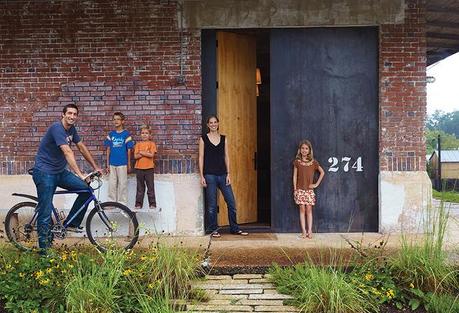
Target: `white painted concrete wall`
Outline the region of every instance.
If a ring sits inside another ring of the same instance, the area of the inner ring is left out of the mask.
[[[394,172],[384,171],[379,173],[379,197],[380,201],[379,210],[379,231],[383,233],[396,232],[404,231],[405,232],[423,232],[422,220],[427,208],[431,207],[432,191],[431,181],[426,172],[422,171],[404,172]]]
[[[202,189],[200,185],[199,175],[195,174],[157,174],[155,177],[155,188],[157,204],[161,211],[156,213],[149,209],[147,199],[145,194],[144,208],[136,213],[141,227],[141,233],[163,233],[172,234],[201,235],[204,231],[204,201]],[[3,221],[8,210],[15,204],[21,201],[26,201],[25,198],[15,197],[10,195],[15,192],[36,195],[36,191],[35,186],[30,175],[17,175],[13,176],[0,176],[0,220]],[[68,213],[77,195],[57,195],[54,202],[55,206],[67,213]],[[128,207],[133,209],[135,204],[136,180],[134,175],[130,175],[128,181]],[[108,187],[108,181],[104,178],[104,185],[95,193],[101,201],[107,201]]]
[[[162,209],[160,213],[154,213],[147,207],[147,200],[144,201],[145,208],[137,213],[141,226],[142,234],[146,232],[191,235],[202,235],[204,231],[204,201],[203,192],[199,180],[199,174],[157,174],[155,182],[155,187],[158,207]],[[422,231],[421,227],[422,215],[431,202],[431,181],[425,172],[381,172],[379,176],[379,231],[384,233],[401,231],[416,232]],[[4,220],[7,210],[22,199],[10,195],[14,192],[36,195],[36,190],[30,175],[18,175],[16,176],[0,176],[0,221]],[[75,196],[68,195],[55,197],[55,205],[69,212]],[[128,185],[128,204],[129,208],[134,208],[136,182],[135,176],[130,175]],[[103,201],[107,200],[107,190],[108,184],[106,180],[99,192],[99,198]]]

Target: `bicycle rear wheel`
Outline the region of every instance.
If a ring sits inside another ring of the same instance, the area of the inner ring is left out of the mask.
[[[96,206],[89,214],[86,221],[86,229],[88,238],[99,250],[104,251],[112,247],[120,247],[126,249],[131,249],[136,243],[138,239],[139,233],[137,217],[135,213],[125,206],[116,202],[106,202],[100,204],[100,208]]]
[[[8,212],[5,219],[5,230],[8,240],[21,250],[26,251],[30,251],[34,249],[38,249],[38,236],[36,224],[36,216],[35,212],[37,203],[31,202],[21,202],[12,207]]]

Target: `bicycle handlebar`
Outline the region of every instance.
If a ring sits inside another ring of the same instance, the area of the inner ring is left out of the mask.
[[[95,171],[91,172],[86,176],[84,178],[85,181],[88,181],[89,179],[90,182],[94,180],[96,178],[100,178],[102,175],[103,174],[99,171]]]

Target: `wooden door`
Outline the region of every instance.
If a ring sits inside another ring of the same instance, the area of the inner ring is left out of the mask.
[[[317,201],[313,213],[314,217],[313,230],[321,232],[374,231],[378,230],[378,71],[378,33],[376,28],[352,28],[277,29],[271,31],[271,183],[271,193],[272,229],[281,232],[300,232],[298,209],[292,198],[292,165],[300,140],[305,139],[312,141],[314,156],[325,170],[326,175],[322,183],[316,191]]]
[[[233,191],[235,195],[237,208],[237,223],[248,223],[257,221],[257,179],[254,158],[256,152],[257,142],[256,87],[256,40],[250,36],[227,32],[217,32],[217,77],[218,81],[217,100],[217,114],[220,120],[220,132],[225,135],[229,141],[230,174]],[[228,225],[227,207],[220,193],[218,202],[219,208],[218,221],[219,225]]]

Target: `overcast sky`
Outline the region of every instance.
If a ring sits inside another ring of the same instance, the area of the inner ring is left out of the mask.
[[[445,112],[449,112],[459,110],[459,52],[427,68],[427,75],[435,77],[435,82],[427,84],[427,113],[431,114],[436,110],[441,110]]]

